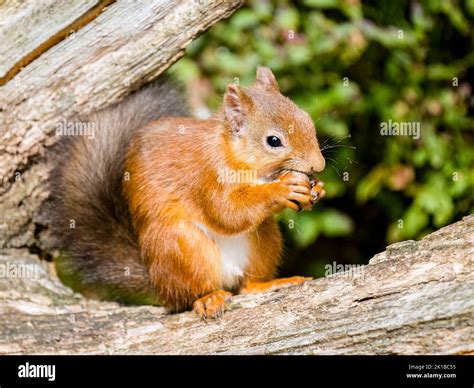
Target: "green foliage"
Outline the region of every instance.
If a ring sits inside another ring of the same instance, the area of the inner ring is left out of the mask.
[[[213,91],[208,103],[216,107],[227,85],[237,77],[243,85],[252,83],[257,64],[268,66],[274,71],[283,92],[312,115],[329,167],[319,176],[325,182],[328,195],[308,214],[285,213],[282,217],[284,225],[293,219],[294,229],[287,228],[290,237],[298,249],[309,247],[319,238],[351,238],[361,228],[368,231],[360,249],[351,260],[366,259],[379,248],[370,241],[372,228],[382,228],[387,242],[420,237],[471,212],[474,205],[472,87],[469,82],[474,61],[472,21],[474,17],[474,0],[390,1],[328,0],[275,1],[252,0],[228,20],[215,26],[190,46],[188,56],[177,63],[173,69],[181,78],[209,80]],[[420,124],[420,139],[411,136],[381,136],[381,122],[412,122]],[[364,216],[368,211],[380,222],[376,225]]]
[[[354,228],[354,224],[352,220],[349,216],[334,209],[322,209],[319,211],[310,213],[306,212],[296,214],[289,210],[285,211],[281,217],[285,224],[287,224],[291,235],[298,247],[303,248],[313,243],[320,234],[330,237],[344,236],[352,232]]]

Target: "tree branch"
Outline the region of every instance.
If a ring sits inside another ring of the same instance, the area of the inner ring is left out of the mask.
[[[27,253],[5,252],[0,257],[0,273],[10,267],[10,275],[0,283],[0,354],[108,354],[302,354],[474,354],[474,270],[473,266],[474,216],[468,216],[461,221],[433,233],[419,242],[407,241],[389,246],[386,251],[375,256],[368,265],[352,273],[341,273],[309,282],[303,285],[265,294],[240,296],[235,297],[224,317],[220,321],[202,322],[191,312],[167,316],[162,308],[148,306],[127,307],[112,303],[84,299],[64,286],[51,274],[52,266]],[[11,276],[13,269],[31,272],[28,277]]]

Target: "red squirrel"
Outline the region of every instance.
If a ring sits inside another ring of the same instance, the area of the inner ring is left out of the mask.
[[[133,94],[120,103],[88,117],[95,130],[94,138],[75,136],[60,141],[56,153],[48,211],[51,216],[51,228],[63,253],[62,271],[76,278],[80,291],[102,297],[111,297],[126,301],[147,300],[164,306],[173,313],[192,308],[203,319],[220,317],[233,294],[263,291],[304,282],[308,278],[299,276],[275,280],[282,253],[282,238],[274,215],[287,207],[296,211],[311,208],[317,196],[325,194],[320,185],[311,180],[325,165],[310,116],[281,94],[271,69],[258,67],[255,81],[248,89],[232,84],[228,85],[221,108],[208,120],[185,118],[186,112],[177,92],[166,82],[160,81]]]

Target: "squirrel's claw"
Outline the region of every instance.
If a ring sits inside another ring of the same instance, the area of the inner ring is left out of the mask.
[[[319,181],[315,180],[317,179],[313,179],[310,181],[311,187],[311,196],[312,202],[313,204],[319,201],[326,193],[327,192],[323,189],[324,183],[325,182]]]
[[[206,322],[208,318],[216,319],[221,318],[225,310],[226,305],[231,299],[232,293],[222,290],[218,290],[202,297],[196,300],[193,304],[193,309],[200,319]]]

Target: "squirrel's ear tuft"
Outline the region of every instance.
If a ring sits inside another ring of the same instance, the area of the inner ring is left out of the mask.
[[[252,100],[244,91],[234,84],[229,84],[226,92],[224,96],[224,108],[226,117],[230,124],[234,133],[241,135],[246,127],[246,117],[252,104]]]
[[[257,66],[256,77],[256,82],[264,86],[271,87],[279,91],[279,87],[275,77],[271,70],[269,68],[261,66]]]

